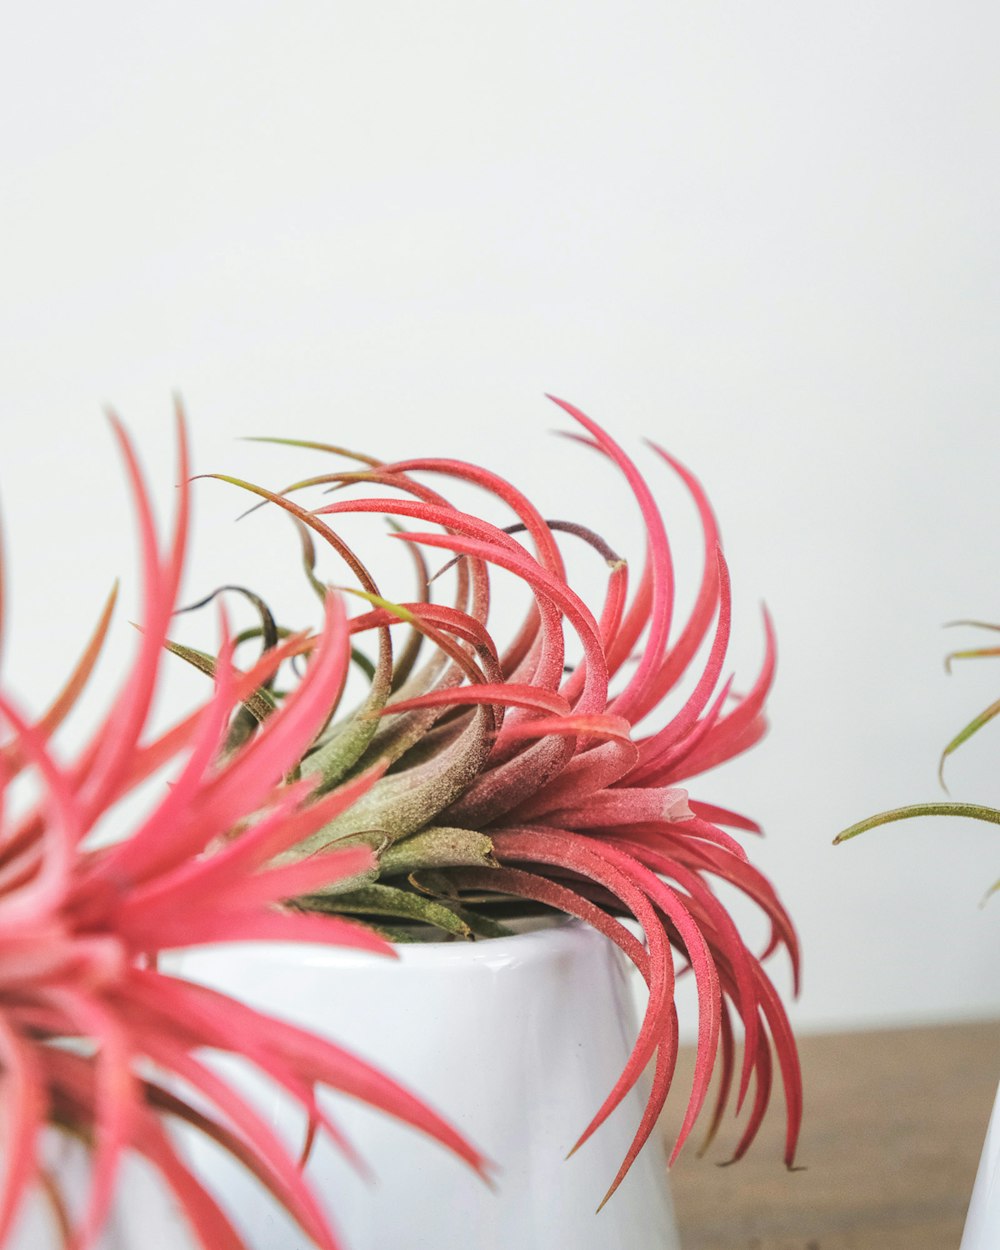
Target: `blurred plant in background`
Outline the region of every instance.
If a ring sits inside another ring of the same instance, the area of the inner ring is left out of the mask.
[[[914,804],[885,811],[862,820],[842,831],[834,838],[834,845],[839,844],[878,826],[910,818],[924,816],[955,816],[1000,824],[1000,809],[982,804],[951,801],[938,801]],[[959,731],[946,746],[941,754],[938,771],[939,781],[944,789],[944,767],[948,757],[992,720],[1000,714],[1000,698],[990,704]],[[1000,657],[1000,645],[953,651],[946,656],[945,663],[946,671],[951,672],[952,661],[958,659]],[[977,621],[962,620],[949,623],[954,626],[964,626],[1000,632],[1000,625]],[[1000,888],[999,879],[990,887],[983,901]]]
[[[317,800],[311,779],[288,783],[287,776],[323,724],[343,682],[349,656],[348,626],[337,596],[326,597],[322,631],[285,638],[245,674],[234,667],[224,616],[213,697],[164,732],[146,738],[150,707],[162,675],[165,638],[183,565],[188,520],[187,449],[179,422],[181,495],[174,533],[162,551],[132,445],[114,422],[134,495],[143,562],[144,602],[141,644],[102,722],[71,760],[60,760],[52,737],[83,691],[106,637],[114,595],[79,663],[47,713],[34,721],[0,692],[0,717],[8,733],[0,742],[0,1100],[3,1133],[0,1245],[11,1235],[28,1192],[37,1186],[46,1194],[66,1244],[82,1250],[93,1243],[108,1216],[124,1152],[138,1151],[160,1172],[205,1250],[236,1250],[243,1244],[225,1212],[185,1163],[168,1131],[169,1121],[185,1121],[220,1144],[256,1174],[320,1247],[335,1248],[336,1239],[296,1160],[255,1107],[200,1057],[204,1050],[241,1054],[304,1108],[312,1127],[343,1141],[315,1096],[319,1084],[343,1090],[425,1130],[482,1172],[486,1162],[453,1129],[399,1085],[340,1048],[220,994],[157,970],[159,953],[184,946],[255,939],[346,944],[392,956],[392,947],[363,925],[275,906],[284,898],[368,869],[373,856],[363,847],[340,849],[279,867],[273,857],[332,819],[371,788],[376,772],[350,780]],[[231,719],[286,659],[308,651],[312,659],[299,686],[243,749],[221,753]],[[43,1137],[57,1128],[93,1148],[89,1196],[82,1210],[72,1210],[59,1176],[46,1167]],[[91,834],[134,788],[171,763],[178,770],[149,814],[119,839],[95,845]]]

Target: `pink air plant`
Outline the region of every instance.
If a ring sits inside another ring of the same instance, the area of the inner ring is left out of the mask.
[[[0,715],[8,733],[0,742],[0,1091],[3,1133],[0,1246],[9,1238],[28,1190],[40,1185],[52,1200],[69,1246],[87,1250],[107,1218],[123,1153],[139,1151],[160,1171],[205,1250],[236,1250],[243,1245],[228,1216],[187,1166],[168,1132],[170,1121],[186,1121],[218,1142],[255,1173],[319,1246],[332,1250],[338,1243],[296,1160],[252,1106],[200,1057],[204,1049],[241,1054],[300,1103],[314,1131],[327,1131],[348,1150],[316,1097],[319,1085],[342,1090],[426,1131],[481,1172],[485,1161],[457,1133],[407,1091],[339,1047],[204,988],[157,970],[156,957],[165,950],[208,942],[267,939],[345,944],[392,956],[392,948],[368,928],[351,921],[282,907],[281,901],[371,870],[372,852],[357,846],[278,866],[275,856],[339,817],[377,784],[377,766],[315,796],[316,777],[286,780],[323,725],[343,686],[350,657],[349,626],[337,596],[326,596],[322,632],[287,637],[247,673],[235,669],[225,625],[212,696],[190,716],[155,737],[146,728],[182,569],[188,518],[188,470],[183,423],[179,422],[182,489],[175,527],[165,551],[160,549],[143,481],[129,439],[113,420],[135,498],[144,574],[143,627],[135,658],[104,720],[74,759],[60,759],[53,734],[85,684],[106,635],[111,604],[61,697],[36,721],[0,693]],[[267,683],[283,660],[306,652],[311,656],[301,682],[245,747],[223,752],[233,711]],[[56,1177],[46,1175],[39,1153],[42,1134],[58,1128],[92,1146],[90,1194],[82,1211],[68,1212]],[[90,832],[135,786],[173,762],[171,784],[139,827],[109,844],[93,847]]]
[[[737,1082],[736,1109],[749,1097],[750,1109],[732,1157],[742,1156],[758,1130],[771,1096],[773,1057],[777,1058],[787,1111],[786,1163],[792,1167],[801,1116],[801,1080],[794,1041],[782,1004],[761,964],[778,947],[786,948],[797,984],[798,954],[794,929],[778,897],[730,830],[759,831],[752,820],[691,796],[681,784],[754,745],[765,731],[763,705],[774,674],[774,636],[765,616],[766,655],[760,675],[740,698],[723,674],[731,623],[730,583],[713,512],[693,475],[659,447],[654,454],[680,477],[698,509],[705,538],[700,588],[689,617],[675,629],[672,559],[662,516],[646,479],[609,434],[572,405],[555,400],[583,432],[572,435],[622,474],[645,524],[646,552],[639,583],[630,593],[628,564],[584,524],[549,521],[520,491],[486,468],[452,459],[418,458],[388,463],[355,454],[361,469],[322,474],[277,493],[232,477],[223,478],[290,512],[301,534],[306,571],[316,585],[314,534],[345,561],[368,607],[347,624],[352,639],[376,636],[368,693],[351,713],[335,707],[329,725],[301,758],[301,773],[326,791],[385,770],[353,803],[302,843],[289,863],[341,846],[368,845],[378,860],[365,883],[319,882],[299,900],[304,908],[360,915],[399,938],[407,934],[399,922],[418,918],[462,938],[502,931],[503,903],[523,899],[579,917],[620,946],[649,986],[649,1001],[631,1059],[577,1142],[583,1144],[653,1062],[649,1104],[607,1197],[616,1188],[657,1121],[673,1077],[679,1031],[673,993],[678,973],[694,975],[699,1004],[696,1070],[674,1158],[708,1100],[712,1072],[719,1071],[707,1138],[715,1134]],[[384,598],[370,572],[336,530],[338,519],[356,512],[395,517],[393,538],[408,545],[422,571],[420,597],[403,603]],[[531,591],[532,607],[517,635],[502,650],[489,630],[490,567],[507,571]],[[607,582],[602,603],[591,607],[570,585],[557,539],[585,542],[606,560]],[[770,923],[771,938],[759,955],[749,950],[713,889],[712,880],[728,882],[756,903]],[[455,506],[427,480],[475,485],[508,514],[497,524]],[[453,604],[432,603],[423,551],[449,556],[457,590]],[[291,498],[292,492],[319,484],[337,490],[338,499],[309,511]],[[705,665],[682,702],[675,691],[699,654]],[[583,659],[569,672],[566,668],[566,635],[577,638]],[[671,695],[679,705],[655,729],[644,726]],[[390,634],[403,623],[409,637],[395,658]],[[282,698],[278,695],[256,713],[266,726]],[[415,665],[420,645],[429,641],[434,651],[422,668]],[[338,493],[361,485],[376,494],[356,499]],[[277,441],[351,456],[331,445]],[[737,1065],[738,1021],[742,1032],[742,1059]],[[622,919],[638,922],[643,940]]]

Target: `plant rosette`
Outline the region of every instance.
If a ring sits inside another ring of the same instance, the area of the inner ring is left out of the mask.
[[[291,517],[299,534],[305,574],[318,592],[317,543],[335,554],[364,608],[349,621],[355,660],[368,680],[349,711],[339,704],[299,765],[322,794],[361,777],[375,777],[365,795],[287,857],[293,863],[334,847],[366,845],[377,861],[366,878],[338,882],[295,900],[301,909],[359,917],[393,939],[407,941],[417,921],[457,941],[503,936],[506,916],[526,906],[575,916],[615,943],[649,987],[647,1008],[627,1060],[573,1145],[582,1147],[633,1092],[647,1064],[653,1070],[644,1109],[603,1197],[613,1194],[652,1133],[671,1083],[677,1043],[676,975],[693,975],[699,999],[697,1068],[673,1159],[705,1106],[714,1069],[719,1075],[703,1144],[712,1141],[732,1095],[748,1112],[730,1157],[739,1158],[751,1143],[770,1099],[776,1057],[787,1110],[786,1163],[792,1165],[801,1112],[801,1084],[791,1029],[761,960],[784,946],[797,978],[797,943],[786,911],[733,832],[760,832],[753,820],[690,795],[686,782],[755,744],[765,731],[764,703],[774,672],[773,636],[765,614],[766,653],[761,672],[741,697],[723,674],[731,624],[730,582],[715,517],[696,478],[666,452],[653,448],[661,466],[679,477],[694,503],[703,530],[701,579],[690,614],[675,625],[673,559],[660,507],[644,475],[616,441],[578,409],[556,400],[577,425],[576,439],[623,477],[645,531],[638,585],[629,586],[630,562],[582,521],[550,520],[517,488],[483,466],[441,457],[388,462],[326,444],[264,439],[354,460],[278,491],[215,474]],[[373,514],[391,519],[391,536],[412,552],[419,575],[416,598],[389,597],[339,527],[348,518]],[[712,888],[714,878],[734,885],[757,903],[770,923],[771,937],[760,957],[749,950]],[[494,568],[524,583],[532,605],[519,630],[501,646],[491,622]],[[603,562],[606,582],[592,605],[569,578],[561,544],[580,544]],[[278,708],[296,679],[290,674],[279,692],[270,688],[233,736],[234,749]],[[240,638],[270,646],[285,633],[257,592],[234,587],[253,603],[261,619]],[[480,488],[486,506],[470,513],[448,501],[448,484]],[[308,487],[332,490],[337,498],[311,508],[298,501]],[[176,652],[211,674],[212,657],[177,644]],[[451,602],[431,601],[445,570],[453,578]],[[429,1002],[428,1030],[450,1027]],[[427,555],[448,561],[432,574]]]
[[[355,465],[276,491],[227,478],[294,518],[307,576],[324,601],[319,631],[283,629],[258,594],[242,589],[260,615],[256,626],[224,640],[216,655],[168,639],[186,532],[187,485],[174,538],[160,551],[135,456],[118,428],[137,499],[146,585],[142,640],[120,697],[80,758],[58,765],[48,743],[100,650],[106,620],[52,713],[35,722],[2,704],[12,734],[4,777],[25,766],[43,782],[41,803],[5,829],[7,894],[0,889],[0,937],[11,936],[10,979],[0,982],[0,1041],[9,1105],[0,1244],[31,1185],[60,1189],[34,1150],[44,1123],[71,1131],[93,1154],[83,1207],[56,1200],[63,1221],[89,1247],[108,1215],[122,1159],[143,1153],[166,1181],[200,1245],[229,1249],[258,1244],[235,1215],[244,1197],[204,1185],[207,1154],[227,1152],[278,1200],[309,1240],[332,1249],[340,1195],[309,1159],[326,1139],[361,1171],[392,1173],[392,1156],[359,1159],[320,1087],[355,1096],[435,1137],[484,1176],[489,1170],[481,1136],[455,1100],[451,1122],[402,1084],[343,1047],[349,1025],[302,1013],[318,999],[336,1015],[338,991],[300,990],[294,1004],[253,1000],[267,956],[220,974],[215,990],[159,956],[172,950],[248,941],[348,945],[419,964],[398,951],[422,924],[451,940],[426,948],[502,952],[517,914],[569,916],[609,943],[646,983],[649,998],[634,1036],[620,1002],[592,1004],[585,1051],[613,1024],[626,1043],[605,1085],[594,1072],[589,1111],[556,1133],[569,1169],[600,1157],[600,1138],[616,1143],[615,1159],[586,1204],[591,1213],[621,1186],[654,1131],[673,1079],[678,1037],[675,981],[689,975],[697,988],[697,1062],[672,1160],[702,1118],[704,1150],[734,1107],[744,1115],[727,1156],[736,1160],[751,1146],[779,1078],[786,1108],[785,1164],[793,1165],[803,1099],[794,1037],[763,962],[784,947],[797,983],[798,951],[793,925],[769,881],[753,867],[738,835],[760,831],[751,819],[690,794],[689,781],[758,742],[774,668],[773,635],[765,616],[766,657],[755,681],[739,696],[724,673],[731,624],[730,583],[714,515],[695,477],[658,447],[653,460],[678,475],[694,501],[703,531],[703,568],[691,612],[675,624],[672,555],[660,509],[644,476],[616,441],[578,409],[556,400],[577,425],[573,436],[623,477],[646,531],[636,585],[627,561],[582,522],[549,520],[516,488],[483,467],[447,459],[382,460],[355,455]],[[351,512],[386,515],[420,571],[416,598],[388,598],[336,526]],[[215,692],[202,708],[156,738],[143,733],[165,648],[211,675]],[[173,760],[178,771],[150,818],[97,849],[89,831],[133,786]],[[531,604],[521,628],[501,646],[490,614],[492,569],[521,582]],[[771,931],[762,951],[751,951],[714,890],[722,880],[758,905]],[[570,581],[560,544],[583,544],[604,562],[604,589],[592,606]],[[385,1024],[412,1044],[443,1055],[454,1015],[425,1002],[420,1029]],[[296,1101],[305,1127],[298,1134],[260,1110],[260,1081]],[[351,585],[332,595],[317,574],[317,537],[349,568]],[[38,975],[21,951],[44,932],[60,934],[59,962]],[[459,510],[444,494],[450,479],[485,492],[484,513]],[[166,1121],[215,1144],[192,1161],[176,1152]],[[451,602],[434,602],[427,553],[448,559]],[[496,1030],[509,1049],[541,1037],[515,1016]],[[307,485],[332,487],[339,496],[312,509],[297,502]],[[522,1077],[498,1097],[526,1120]],[[574,1066],[571,1054],[550,1043],[556,1074]],[[247,668],[236,664],[237,647],[264,644]],[[544,1119],[556,1077],[548,1076],[537,1101]],[[491,1160],[513,1178],[519,1156]],[[543,1145],[532,1130],[523,1149],[534,1159]]]

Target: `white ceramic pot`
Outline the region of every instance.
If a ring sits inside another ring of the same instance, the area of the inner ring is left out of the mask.
[[[625,962],[618,949],[594,931],[574,922],[488,941],[402,945],[398,961],[335,947],[268,945],[208,948],[186,954],[175,970],[326,1035],[382,1067],[432,1103],[499,1166],[499,1192],[492,1192],[454,1157],[420,1134],[338,1095],[328,1101],[333,1113],[378,1178],[366,1184],[328,1142],[314,1150],[307,1171],[350,1250],[446,1250],[452,1246],[491,1250],[548,1250],[561,1246],[593,1250],[678,1250],[662,1141],[651,1140],[608,1205],[597,1215],[595,1209],[619,1166],[642,1114],[644,1091],[636,1089],[603,1127],[568,1161],[564,1157],[620,1074],[637,1029]],[[306,1250],[311,1244],[250,1178],[209,1144],[191,1141],[195,1162],[237,1218],[252,1250]],[[262,1107],[293,1143],[301,1144],[302,1120],[279,1092],[244,1073]]]
[[[996,1250],[1000,1245],[1000,1087],[997,1095],[988,1129],[969,1207],[960,1250]]]

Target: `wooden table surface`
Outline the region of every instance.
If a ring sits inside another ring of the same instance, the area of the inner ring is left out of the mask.
[[[1000,1022],[807,1037],[799,1042],[806,1093],[804,1122],[797,1162],[806,1170],[788,1173],[782,1164],[783,1106],[780,1095],[749,1154],[735,1167],[716,1167],[737,1138],[723,1130],[706,1157],[698,1160],[693,1137],[672,1170],[672,1190],[684,1250],[957,1250],[1000,1071],[1000,1026]],[[685,1047],[679,1060],[677,1093],[689,1087],[694,1055]],[[664,1124],[669,1134],[677,1123],[679,1098],[672,1093]]]

